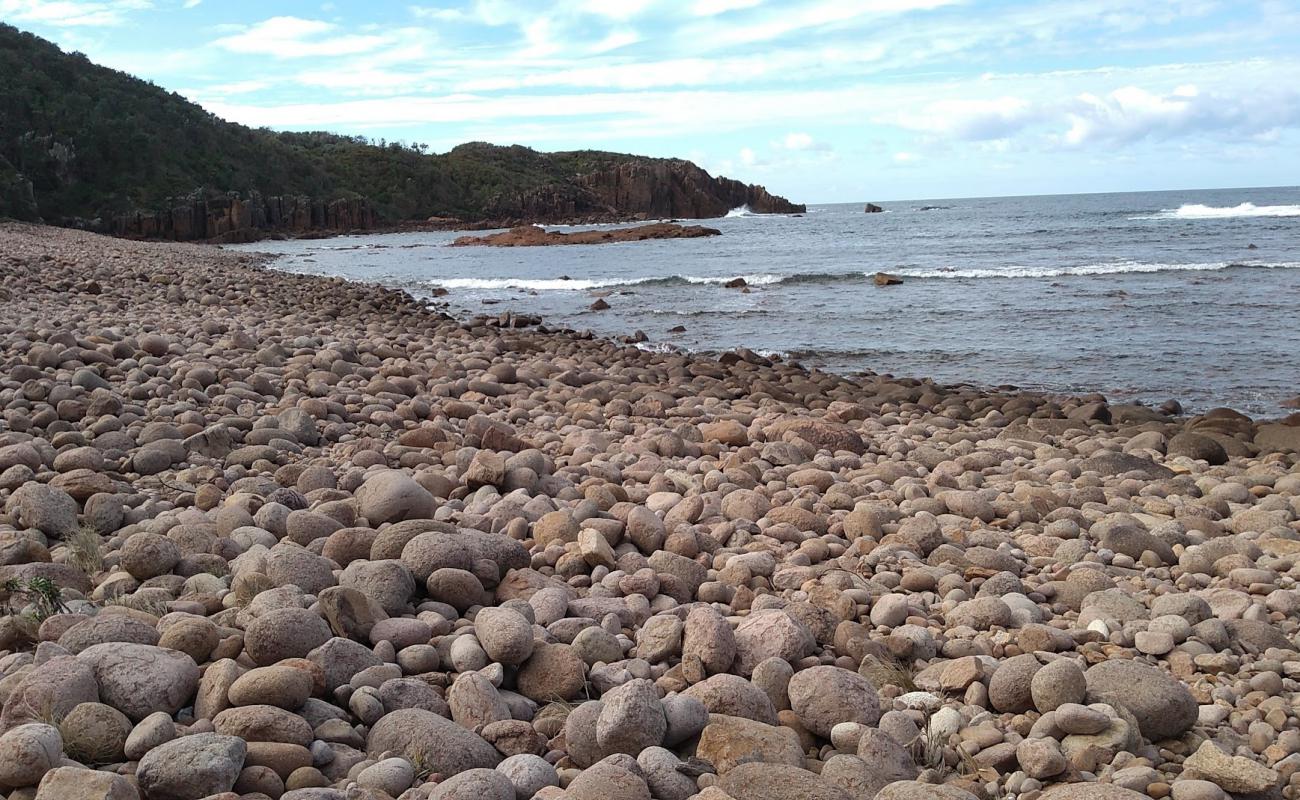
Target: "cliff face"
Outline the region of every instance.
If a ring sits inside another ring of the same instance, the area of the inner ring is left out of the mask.
[[[769,193],[765,188],[711,175],[691,162],[676,160],[631,160],[624,163],[617,163],[577,177],[570,182],[551,184],[528,191],[496,195],[489,203],[488,214],[492,219],[549,222],[591,220],[721,217],[734,208],[747,205],[755,213],[804,213],[805,207]]]
[[[313,233],[334,233],[376,228],[376,214],[365,199],[342,199],[326,202],[305,197],[281,196],[264,197],[253,191],[247,200],[234,193],[215,199],[190,198],[169,204],[168,208],[155,212],[139,212],[115,217],[110,225],[113,234],[130,238],[175,240],[179,241],[204,240],[228,243],[250,241],[277,234],[300,236]]]

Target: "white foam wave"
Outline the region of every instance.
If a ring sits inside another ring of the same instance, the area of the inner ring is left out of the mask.
[[[711,277],[680,275],[676,277],[689,283],[701,285],[715,284],[719,285],[728,283],[738,278],[744,280],[746,284],[752,286],[777,284],[786,280],[791,276],[776,274],[753,274],[748,275],[721,277]]]
[[[486,279],[459,278],[428,281],[429,285],[446,289],[479,290],[500,290],[517,289],[539,291],[584,291],[592,289],[639,283],[645,280],[610,279],[600,280],[561,279],[494,278]]]
[[[751,275],[715,277],[707,276],[676,275],[659,277],[584,279],[476,278],[454,278],[428,281],[426,285],[451,290],[476,290],[489,291],[512,290],[548,291],[585,291],[593,289],[633,286],[649,283],[678,281],[699,285],[722,285],[741,277],[750,286],[778,284],[790,277],[778,274],[753,274]]]
[[[1153,214],[1130,217],[1131,220],[1193,219],[1219,219],[1253,217],[1283,217],[1300,216],[1300,205],[1272,205],[1258,206],[1249,202],[1244,202],[1236,206],[1228,207],[1218,207],[1201,204],[1184,204],[1176,209],[1165,209]]]
[[[744,205],[731,209],[725,216],[729,218],[747,217],[758,216],[750,208],[748,205]]]
[[[920,270],[904,270],[897,273],[906,278],[974,279],[985,278],[1040,278],[1190,271],[1218,271],[1234,267],[1251,268],[1300,269],[1300,262],[1286,262],[1271,264],[1228,262],[1189,263],[1179,264],[1153,262],[1119,261],[1093,264],[1058,267],[1037,267],[1019,266],[995,268],[955,268]],[[868,277],[875,273],[863,273]]]
[[[638,349],[647,352],[665,354],[680,352],[680,348],[672,343],[664,342],[641,342],[634,345]]]

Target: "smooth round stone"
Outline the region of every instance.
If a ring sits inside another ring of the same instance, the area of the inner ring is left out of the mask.
[[[1135,636],[1134,641],[1136,649],[1143,654],[1160,656],[1171,652],[1175,645],[1174,637],[1169,633],[1161,631],[1154,631],[1149,630],[1138,632]]]
[[[1107,728],[1110,723],[1110,718],[1100,711],[1081,705],[1073,703],[1068,703],[1060,706],[1054,711],[1057,727],[1066,734],[1090,735],[1099,733]]]
[[[1227,795],[1220,787],[1209,781],[1193,779],[1176,780],[1171,787],[1171,800],[1227,800]]]

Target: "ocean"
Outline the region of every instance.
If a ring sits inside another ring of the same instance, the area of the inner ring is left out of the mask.
[[[718,352],[742,347],[840,373],[875,372],[991,387],[1006,386],[1065,393],[1101,392],[1112,400],[1181,401],[1190,411],[1225,405],[1254,415],[1275,416],[1289,412],[1281,403],[1300,394],[1300,187],[881,202],[884,213],[864,214],[862,203],[810,206],[803,216],[750,215],[744,208],[703,223],[723,231],[717,238],[526,248],[448,247],[456,232],[422,232],[252,243],[235,248],[276,254],[276,268],[388,284],[428,298],[458,317],[515,311],[541,315],[546,323],[611,336],[645,332],[643,347]],[[900,276],[903,285],[877,287],[871,277],[880,270]],[[748,292],[722,285],[738,276],[746,279]],[[605,311],[588,310],[598,295],[611,306]],[[449,294],[432,300],[437,287]]]

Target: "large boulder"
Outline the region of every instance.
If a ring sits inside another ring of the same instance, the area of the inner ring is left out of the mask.
[[[804,766],[804,756],[798,736],[791,727],[774,726],[743,718],[711,714],[708,723],[702,731],[696,751],[698,756],[711,762],[721,776],[738,765],[752,761],[760,761],[800,767]]]
[[[520,665],[530,657],[533,651],[534,643],[532,624],[519,612],[509,608],[486,607],[480,610],[474,620],[474,624],[476,635],[484,650],[493,661],[513,666]]]
[[[1183,456],[1196,460],[1202,460],[1208,462],[1212,466],[1225,464],[1228,460],[1228,453],[1220,442],[1207,435],[1189,431],[1185,431],[1174,436],[1167,442],[1167,456],[1172,457]]]
[[[47,773],[38,786],[35,800],[140,800],[140,796],[134,784],[124,776],[110,772],[76,767],[58,767]]]
[[[808,730],[823,738],[829,739],[833,726],[845,722],[855,722],[868,726],[875,726],[881,715],[879,698],[875,687],[865,678],[856,673],[834,666],[818,666],[795,673],[788,683],[788,691],[791,707]]]
[[[1148,796],[1138,792],[1112,784],[1091,782],[1083,783],[1064,784],[1051,787],[1040,796],[1040,800],[1147,800]]]
[[[173,715],[193,699],[198,686],[200,671],[191,657],[179,651],[148,645],[128,643],[107,643],[90,646],[76,657],[91,666],[99,686],[100,699],[137,722],[157,711],[164,711]]]
[[[1085,678],[1089,702],[1101,702],[1125,707],[1137,721],[1143,736],[1152,741],[1178,737],[1194,725],[1198,717],[1198,704],[1185,684],[1165,671],[1136,661],[1115,659],[1096,664],[1086,671]]]
[[[816,646],[813,634],[806,624],[779,609],[769,609],[751,613],[735,630],[736,658],[733,667],[736,672],[744,676],[749,676],[760,662],[771,657],[776,657],[792,662],[810,655]]]
[[[570,645],[553,643],[537,646],[517,674],[517,684],[519,692],[530,699],[540,703],[574,700],[581,694],[586,682],[586,665]]]
[[[603,707],[597,719],[596,732],[597,742],[606,753],[624,753],[635,756],[648,747],[661,745],[666,729],[667,723],[656,685],[647,679],[634,679],[606,693],[602,698]]]
[[[400,709],[382,717],[371,729],[367,741],[368,754],[375,758],[390,750],[413,762],[417,760],[431,771],[450,776],[467,770],[481,768],[494,768],[501,760],[500,754],[482,738],[452,721],[433,712],[421,709]]]
[[[835,451],[847,451],[861,456],[867,449],[866,443],[857,432],[842,424],[807,418],[796,418],[781,421],[766,427],[765,433],[769,440],[781,440],[788,432],[819,448]]]
[[[141,790],[146,800],[192,800],[231,791],[244,765],[247,749],[244,741],[240,738],[213,733],[198,733],[172,740],[152,749],[140,760],[136,775]]]
[[[73,656],[59,656],[51,659],[22,677],[5,699],[0,721],[0,732],[21,724],[46,719],[62,719],[78,704],[99,701],[99,689],[92,666]]]
[[[36,785],[47,772],[60,764],[63,744],[58,728],[42,723],[28,723],[16,727],[0,736],[0,789],[13,789]]]
[[[272,610],[258,617],[248,625],[244,639],[245,652],[257,665],[268,666],[288,658],[302,658],[332,638],[329,626],[319,615],[307,609],[292,607],[285,607]]]
[[[36,528],[49,537],[61,539],[76,531],[78,525],[76,501],[66,492],[59,488],[31,481],[18,488],[9,499],[7,508],[17,513],[18,520],[23,527]]]
[[[718,785],[732,797],[747,800],[855,800],[852,795],[817,774],[793,765],[775,764],[751,762],[738,765],[721,778]]]
[[[388,522],[395,522],[410,519],[424,519],[431,518],[436,507],[436,499],[411,477],[402,471],[389,469],[376,472],[369,476],[355,494],[361,514],[373,528]]]
[[[875,800],[977,800],[974,795],[960,788],[952,786],[928,784],[910,780],[895,782],[887,785],[875,795]]]

